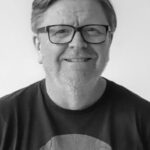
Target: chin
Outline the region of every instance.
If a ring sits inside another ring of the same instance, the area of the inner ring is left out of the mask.
[[[84,86],[89,85],[89,83],[95,82],[100,76],[97,74],[86,74],[82,73],[70,74],[70,73],[66,75],[61,78],[61,79],[63,82],[64,83],[69,85],[70,86],[79,87],[80,85],[80,87]]]

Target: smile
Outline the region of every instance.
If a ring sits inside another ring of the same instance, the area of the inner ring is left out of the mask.
[[[71,59],[64,59],[65,61],[70,62],[87,62],[91,60],[93,58],[73,58]]]

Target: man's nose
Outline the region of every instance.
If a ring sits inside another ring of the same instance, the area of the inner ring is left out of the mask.
[[[87,47],[87,43],[83,38],[80,32],[78,31],[77,31],[74,36],[72,40],[69,44],[70,47],[75,47],[82,48],[86,48]]]

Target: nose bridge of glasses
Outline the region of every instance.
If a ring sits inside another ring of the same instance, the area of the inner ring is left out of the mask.
[[[84,37],[82,33],[82,28],[84,27],[74,27],[74,33],[72,39],[73,40],[76,35],[77,31],[84,42],[85,41]]]
[[[78,32],[82,35],[82,28],[84,27],[80,26],[82,27],[74,27],[74,31],[75,33]]]

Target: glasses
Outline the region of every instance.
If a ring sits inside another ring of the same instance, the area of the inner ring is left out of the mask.
[[[63,44],[70,43],[73,39],[75,35],[76,32],[80,32],[81,35],[84,41],[88,43],[95,44],[103,43],[106,39],[107,33],[109,31],[111,31],[109,25],[104,25],[92,24],[79,27],[75,27],[70,25],[66,25],[62,24],[63,25],[52,25],[44,27],[37,29],[37,33],[48,33],[48,37],[50,42],[56,44]]]

